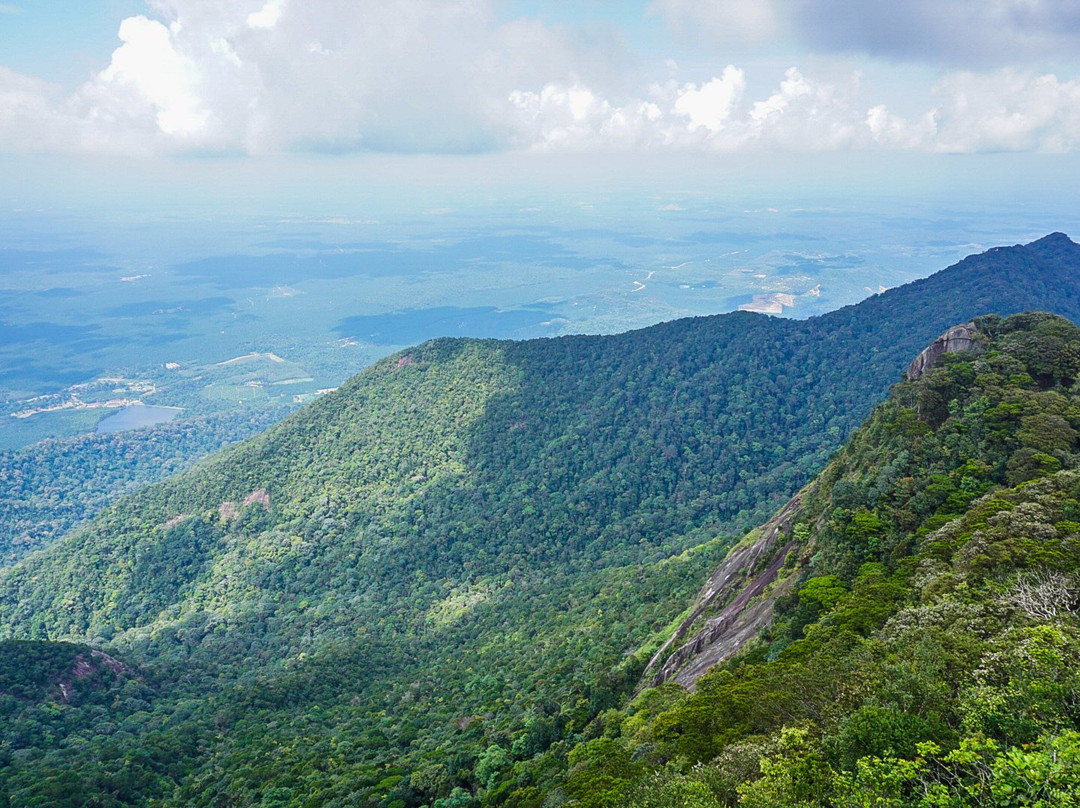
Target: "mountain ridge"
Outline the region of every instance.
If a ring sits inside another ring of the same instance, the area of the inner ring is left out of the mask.
[[[924,279],[873,296],[862,302],[800,322],[778,318],[765,330],[753,319],[766,317],[748,312],[714,315],[726,324],[716,330],[719,339],[728,338],[741,327],[767,333],[770,340],[788,332],[795,341],[828,339],[850,345],[853,350],[868,351],[863,360],[877,380],[878,393],[866,389],[843,403],[866,414],[866,394],[881,395],[892,380],[892,366],[910,359],[911,349],[920,350],[932,335],[926,324],[940,324],[937,334],[955,321],[944,306],[934,306],[934,299],[919,300],[940,285],[942,273],[947,273],[953,286],[962,280],[963,289],[954,293],[969,309],[970,317],[990,311],[1002,301],[1011,312],[1027,309],[1051,310],[1072,317],[1080,316],[1080,301],[1073,292],[1078,249],[1063,233],[1053,233],[1029,244],[995,248],[981,255],[970,257]],[[63,476],[52,484],[63,492],[63,503],[54,507],[42,496],[26,501],[16,498],[7,504],[14,516],[24,521],[32,511],[52,524],[46,529],[29,531],[25,525],[11,528],[10,546],[0,548],[8,563],[55,540],[64,528],[78,519],[72,516],[89,503],[111,500],[100,491],[127,473],[119,467],[103,469],[108,477],[99,485]],[[882,332],[876,342],[869,338],[880,320],[894,318],[897,307],[920,313],[892,326],[898,332],[921,333],[921,341],[899,339]],[[649,327],[663,329],[674,324],[674,338],[678,338],[678,323],[707,321],[712,318],[693,318]],[[588,341],[617,339],[623,335],[611,337],[568,337],[563,339]],[[762,510],[740,522],[745,525],[767,516]],[[1017,264],[1003,272],[1001,267],[985,267],[988,262]],[[9,471],[17,476],[28,473],[16,467]],[[788,331],[777,321],[797,324]],[[858,421],[849,419],[846,432]],[[66,456],[68,449],[61,445],[58,449]],[[753,371],[744,365],[740,373]],[[1018,296],[1017,289],[1030,290]],[[641,328],[632,334],[649,331]]]
[[[795,579],[790,575],[773,586],[783,567],[792,564],[793,557],[802,556],[803,564],[809,556],[805,549],[806,530],[801,538],[791,528],[804,513],[806,501],[817,483],[816,479],[795,495],[766,523],[749,533],[727,556],[695,598],[694,608],[675,633],[650,660],[644,671],[642,681],[658,685],[671,680],[691,690],[698,679],[716,665],[736,655],[772,622],[776,601],[791,592]],[[978,355],[985,350],[989,338],[973,321],[949,329],[917,355],[903,376],[909,382],[917,382],[949,354]],[[716,602],[723,602],[723,610],[700,625],[694,636],[664,657],[670,646],[682,640]],[[761,570],[762,559],[768,559],[768,565]],[[814,527],[821,529],[820,518]],[[650,679],[650,670],[658,668]]]
[[[1080,798],[1080,673],[1080,520],[1080,398],[1080,328],[1046,313],[976,317],[978,348],[947,353],[917,378],[900,381],[821,473],[761,531],[751,531],[710,577],[680,629],[699,628],[663,671],[694,690],[667,684],[645,689],[564,754],[558,775],[544,777],[532,804],[559,793],[581,806],[894,806],[1068,805]],[[773,619],[731,656],[727,598],[764,581],[757,606],[776,610]],[[554,759],[524,763],[517,772],[545,771]],[[720,609],[708,614],[709,598],[716,598]]]
[[[1080,247],[1056,237],[1042,245],[999,250],[820,318],[797,322],[746,313],[676,321],[613,337],[569,337],[520,343],[467,340],[435,340],[390,357],[262,435],[117,505],[60,543],[0,572],[0,636],[15,639],[70,639],[101,647],[163,685],[121,714],[137,730],[128,746],[151,742],[142,722],[183,727],[156,737],[129,793],[187,804],[257,801],[278,788],[290,799],[318,791],[328,804],[423,805],[459,789],[473,796],[494,794],[509,766],[557,747],[565,751],[633,691],[651,656],[681,626],[681,615],[741,529],[764,521],[815,473],[918,352],[949,326],[978,315],[984,291],[1004,308],[1048,301],[1080,318],[1080,298],[1050,290],[1080,273]],[[55,761],[62,751],[46,749],[9,775],[30,791]],[[85,782],[114,775],[79,757]],[[82,741],[101,745],[96,718],[88,717]],[[443,772],[427,783],[428,766]]]

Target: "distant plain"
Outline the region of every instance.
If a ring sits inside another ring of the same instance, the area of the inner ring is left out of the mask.
[[[930,273],[991,246],[1029,241],[1056,227],[1051,204],[1019,206],[877,200],[743,193],[736,197],[718,192],[600,193],[579,199],[532,197],[469,200],[426,210],[370,206],[347,215],[273,214],[178,217],[13,211],[0,224],[0,448],[17,448],[45,438],[91,433],[99,421],[133,402],[183,408],[183,416],[299,405],[394,350],[440,336],[528,338],[580,333],[612,333],[668,320],[746,308],[791,317],[811,317]]]

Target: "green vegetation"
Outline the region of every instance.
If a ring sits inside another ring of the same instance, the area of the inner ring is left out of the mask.
[[[71,528],[90,519],[105,506],[143,485],[162,479],[189,466],[204,455],[263,430],[281,416],[271,408],[257,413],[197,417],[149,429],[39,442],[29,449],[0,451],[0,566],[6,566],[35,550],[49,545]]]
[[[1070,806],[1080,800],[1080,619],[1080,453],[1080,329],[1057,317],[1031,314],[975,321],[991,339],[985,354],[948,354],[921,380],[901,383],[807,491],[800,525],[809,526],[792,594],[782,597],[774,623],[749,650],[703,675],[692,694],[670,684],[644,691],[620,711],[609,712],[586,728],[581,742],[566,752],[551,750],[515,770],[546,772],[540,794],[563,794],[583,805],[686,806]]]
[[[516,487],[519,475],[547,474],[546,459],[570,451],[569,443],[545,450],[545,462],[521,456],[554,436],[601,446],[593,464],[595,489],[605,485],[623,497],[672,496],[674,481],[659,490],[633,482],[641,455],[626,454],[642,438],[664,457],[650,460],[654,471],[677,477],[681,501],[709,494],[694,507],[699,519],[735,519],[733,530],[756,523],[821,468],[916,353],[948,327],[979,314],[1044,309],[1080,322],[1080,297],[1074,279],[1080,248],[1059,233],[1028,245],[997,249],[969,258],[933,276],[811,320],[795,321],[742,313],[675,322],[615,337],[583,337],[521,343],[506,349],[522,380],[504,406],[534,420],[554,404],[565,411],[522,434],[503,435],[504,424],[490,423],[505,451],[487,465]],[[215,364],[188,362],[134,369],[133,381],[84,384],[34,403],[36,408],[63,403],[75,390],[83,401],[113,399],[129,388],[155,390],[138,394],[151,402],[184,406],[184,419],[216,418],[171,426],[184,434],[147,430],[121,439],[115,454],[132,452],[131,470],[100,457],[101,441],[38,444],[26,452],[0,455],[0,472],[40,455],[52,472],[32,473],[0,502],[0,515],[15,519],[0,530],[0,564],[44,545],[135,485],[159,480],[225,441],[197,434],[204,424],[238,424],[220,437],[231,440],[244,434],[245,424],[266,424],[355,366],[338,345],[332,370],[309,351],[301,351],[304,367],[268,353],[249,353]],[[76,432],[89,430],[103,411],[70,409],[11,419],[0,432],[23,436],[8,446],[20,445],[41,419],[71,419]],[[659,424],[637,426],[640,406]],[[566,473],[547,481],[548,490],[561,491]],[[21,410],[29,405],[11,400],[0,411]],[[609,475],[610,464],[622,464],[621,472]]]
[[[18,755],[3,772],[15,805],[62,791],[90,795],[114,773],[81,751],[109,736],[138,784],[119,803],[155,798],[181,804],[539,805],[560,795],[583,805],[744,805],[982,804],[1007,789],[1071,794],[1080,635],[1075,619],[1080,517],[1080,473],[1075,471],[1080,423],[1080,329],[1048,314],[979,319],[990,346],[980,355],[948,355],[919,381],[902,383],[808,490],[797,532],[806,542],[789,574],[802,582],[783,600],[773,627],[747,653],[708,672],[691,694],[670,683],[630,698],[648,656],[726,546],[701,530],[680,539],[695,550],[651,562],[618,530],[603,531],[572,555],[515,544],[507,522],[491,519],[503,542],[488,537],[459,499],[496,498],[502,478],[487,488],[459,435],[480,434],[494,399],[511,396],[520,380],[500,343],[436,342],[380,364],[343,390],[218,460],[118,507],[50,553],[30,558],[5,574],[4,621],[45,637],[84,636],[139,664],[155,688],[106,718],[77,706],[66,730]],[[422,519],[435,498],[462,521],[451,541],[440,541]],[[400,455],[404,428],[418,435],[411,464]],[[119,742],[108,728],[119,721],[128,728]],[[538,507],[530,515],[540,527],[550,518]]]
[[[261,435],[115,505],[63,540],[0,571],[0,636],[11,641],[68,641],[105,650],[133,674],[99,684],[100,697],[65,704],[54,695],[54,674],[35,674],[36,696],[12,697],[10,727],[57,710],[63,719],[46,732],[1,738],[0,805],[317,805],[424,806],[583,804],[693,805],[695,800],[794,805],[857,800],[882,781],[907,800],[921,782],[951,795],[1011,778],[1010,759],[1047,770],[1048,789],[1072,787],[1050,769],[1075,749],[1070,668],[1076,653],[1071,607],[1040,618],[1020,602],[1042,602],[1046,585],[1071,594],[1080,514],[1076,476],[1080,339],[1074,326],[1046,314],[981,320],[989,348],[979,357],[950,355],[918,382],[902,383],[809,489],[794,535],[804,543],[783,570],[793,590],[781,598],[773,628],[742,656],[703,677],[692,695],[669,683],[634,695],[647,661],[687,613],[693,594],[733,543],[724,535],[760,520],[806,482],[918,349],[956,320],[957,299],[982,306],[976,291],[1077,247],[1051,238],[883,295],[815,321],[796,322],[746,314],[680,321],[614,337],[575,337],[517,343],[440,339],[388,358]],[[1033,679],[1016,659],[1046,661]],[[903,326],[933,331],[912,346]]]
[[[107,718],[79,709],[72,725],[87,745],[109,736],[124,759],[132,758],[142,796],[176,794],[181,802],[216,799],[205,781],[220,767],[237,771],[237,779],[214,783],[237,801],[272,788],[290,794],[319,792],[328,800],[377,802],[409,785],[412,770],[457,751],[463,756],[450,785],[473,790],[481,753],[526,726],[534,728],[524,748],[542,748],[581,727],[633,686],[642,663],[631,653],[671,619],[724,549],[707,531],[678,536],[672,550],[629,544],[625,525],[576,561],[556,543],[542,547],[522,534],[513,545],[497,534],[520,519],[539,531],[549,517],[525,511],[530,490],[503,490],[503,476],[485,475],[476,454],[493,451],[479,428],[494,398],[512,394],[522,375],[505,361],[506,344],[442,341],[384,362],[261,437],[106,511],[93,525],[4,572],[4,628],[14,636],[85,637],[138,667],[158,688],[130,714],[122,701]],[[59,790],[89,795],[107,774],[66,737],[44,739],[4,771],[15,803],[54,799]],[[459,513],[449,537],[433,514]],[[549,526],[571,542],[571,526]],[[110,727],[120,721],[126,727],[119,743]],[[481,773],[499,762],[493,752]]]

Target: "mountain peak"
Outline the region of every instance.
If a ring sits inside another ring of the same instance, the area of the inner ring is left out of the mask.
[[[1027,247],[1050,246],[1078,246],[1071,240],[1068,235],[1062,232],[1053,232],[1041,238],[1029,243]]]
[[[1054,232],[1026,245],[1025,248],[1043,259],[1057,259],[1076,256],[1080,251],[1080,247],[1065,234],[1061,232]]]

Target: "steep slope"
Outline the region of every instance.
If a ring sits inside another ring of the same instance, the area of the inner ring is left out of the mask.
[[[1037,312],[1008,318],[982,317],[969,324],[967,350],[944,354],[896,387],[823,472],[762,529],[750,532],[710,577],[672,643],[656,660],[645,682],[668,682],[645,690],[622,712],[611,712],[585,730],[583,743],[520,763],[505,777],[520,782],[541,771],[533,786],[505,795],[519,804],[539,804],[556,794],[582,805],[776,806],[939,805],[1072,805],[1080,798],[1080,388],[1080,329],[1061,319]],[[757,630],[746,636],[738,621],[755,621]],[[695,686],[690,693],[672,682]]]
[[[699,593],[690,614],[651,659],[644,673],[656,684],[671,680],[688,687],[715,665],[733,656],[771,624],[776,603],[790,593],[797,576],[780,574],[791,567],[795,552],[806,554],[811,532],[806,523],[811,520],[819,532],[824,524],[822,516],[806,512],[805,503],[820,494],[821,478],[796,495],[766,524],[749,534],[730,552]],[[984,329],[1007,332],[1009,328],[1028,327],[1047,340],[1046,332],[1059,327],[1068,331],[1068,326],[1040,315],[1018,315],[1001,325],[994,317],[982,318],[983,330],[973,322],[952,327],[916,356],[904,374],[908,382],[918,381],[945,360],[946,355],[958,352],[978,356],[986,351],[990,338]],[[703,616],[719,604],[723,607],[718,614],[701,623]],[[1065,358],[1055,356],[1056,364],[1061,365]],[[690,640],[679,645],[696,628]],[[799,532],[793,527],[801,520]]]
[[[984,287],[994,288],[999,311],[1052,297],[1067,309],[1077,302],[1054,285],[1074,287],[1080,249],[1060,236],[964,262],[929,279],[915,293],[905,286],[825,317],[801,323],[745,313],[675,322],[623,335],[511,343],[437,340],[384,361],[265,434],[171,481],[125,501],[52,548],[0,573],[0,637],[86,641],[135,664],[161,685],[153,697],[118,713],[128,728],[119,751],[133,756],[147,795],[192,804],[297,802],[317,792],[323,804],[420,804],[453,792],[495,794],[512,762],[570,742],[633,689],[651,654],[681,623],[679,613],[726,548],[721,536],[766,515],[808,479],[918,351],[951,324],[979,314]],[[45,776],[73,755],[60,737],[20,762],[20,783]],[[84,732],[108,731],[88,713]]]

